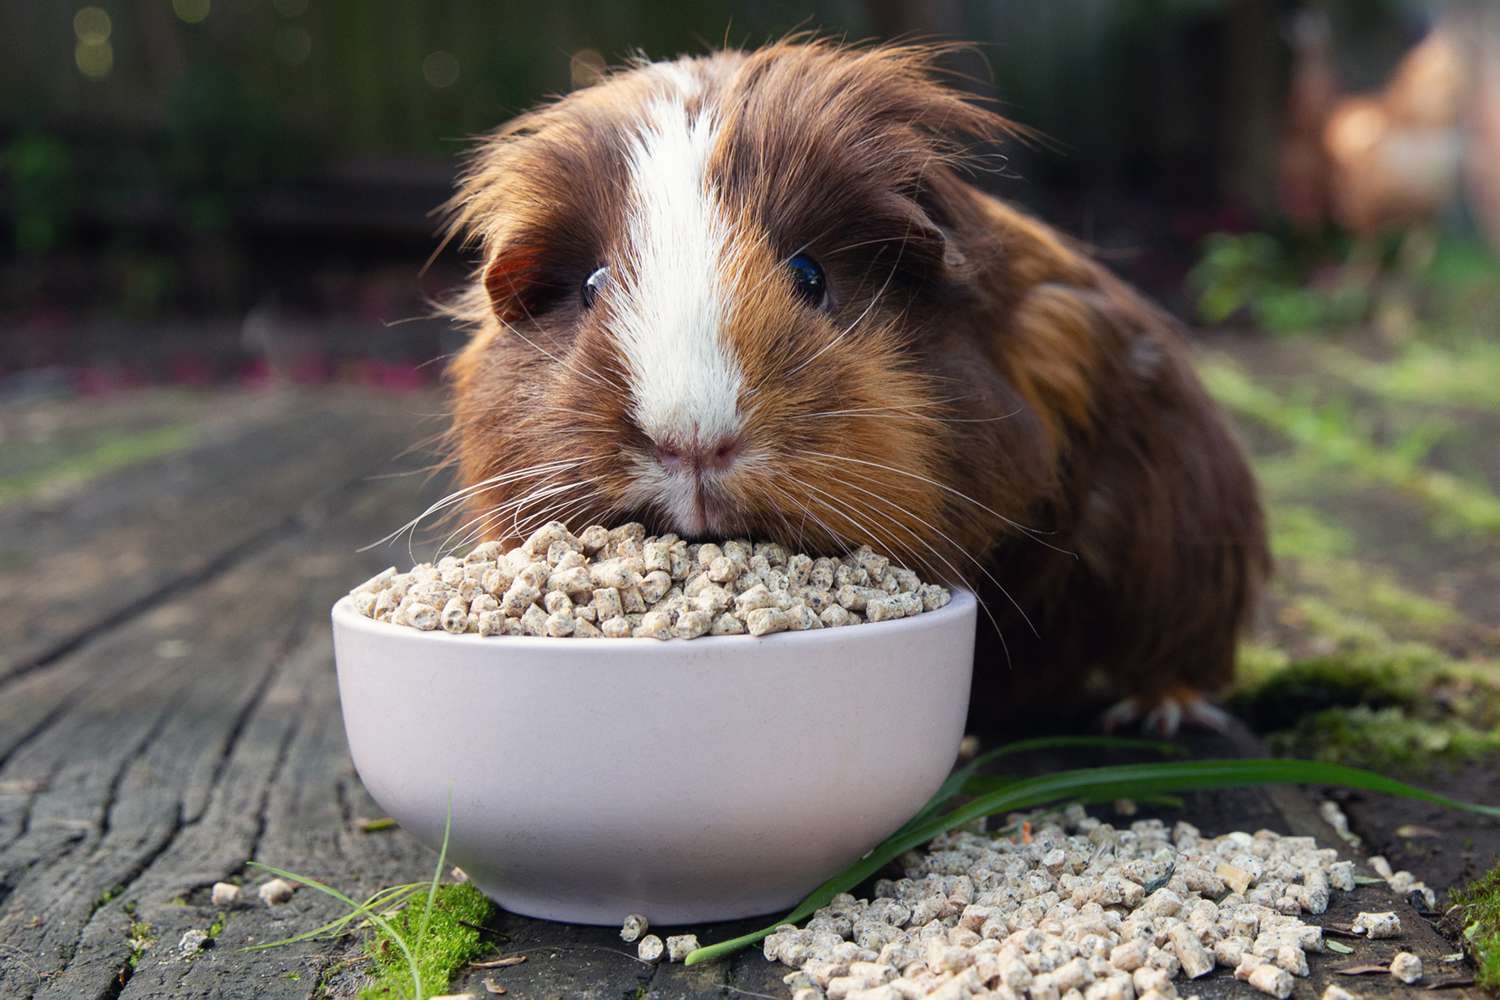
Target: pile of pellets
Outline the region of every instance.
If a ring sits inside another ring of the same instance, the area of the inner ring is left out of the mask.
[[[839,559],[789,553],[781,544],[740,540],[692,544],[674,535],[647,536],[641,523],[631,523],[610,529],[594,524],[576,535],[560,522],[550,522],[508,552],[498,541],[483,542],[465,555],[422,564],[403,574],[390,567],[350,592],[355,609],[368,618],[421,630],[497,636],[698,638],[705,635],[770,634],[898,619],[943,607],[951,600],[950,592],[864,546]]]
[[[958,1000],[969,997],[1045,1000],[1169,1000],[1178,996],[1178,979],[1195,980],[1223,966],[1256,990],[1284,1000],[1309,972],[1307,954],[1326,950],[1322,929],[1300,918],[1326,911],[1332,891],[1355,888],[1355,865],[1306,837],[1237,832],[1210,839],[1184,821],[1171,828],[1152,818],[1118,830],[1073,806],[1059,814],[1011,820],[1023,833],[1014,839],[966,831],[949,833],[901,859],[904,877],[876,881],[872,900],[842,894],[814,914],[803,928],[785,924],[764,940],[765,956],[797,970],[784,977],[795,1000]],[[1402,927],[1395,913],[1361,913],[1351,929],[1370,938],[1400,937]],[[1402,951],[1389,971],[1407,983],[1421,976],[1420,959]],[[1324,1000],[1349,1000],[1349,992],[1333,985]]]

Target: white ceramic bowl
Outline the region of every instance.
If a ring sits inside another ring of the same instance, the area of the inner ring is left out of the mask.
[[[632,912],[664,925],[734,918],[783,910],[894,831],[934,793],[952,766],[964,730],[977,614],[973,595],[957,591],[948,607],[897,621],[763,637],[707,637],[689,641],[457,636],[413,630],[365,619],[342,599],[332,613],[342,712],[354,762],[371,795],[403,827],[434,848],[440,843],[451,796],[450,858],[488,895],[511,912],[570,922],[616,924]]]

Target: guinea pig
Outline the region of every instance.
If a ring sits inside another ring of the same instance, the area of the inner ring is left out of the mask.
[[[453,451],[471,537],[518,537],[545,520],[610,524],[632,519],[686,537],[770,538],[805,551],[836,551],[866,543],[903,564],[973,586],[990,616],[976,653],[975,715],[981,719],[1081,701],[1086,689],[1119,701],[1105,719],[1174,731],[1180,722],[1222,723],[1209,699],[1231,679],[1237,641],[1270,563],[1255,482],[1239,447],[1197,378],[1177,324],[1055,231],[973,186],[982,151],[1017,134],[1015,127],[944,83],[934,46],[797,42],[628,67],[508,122],[477,147],[451,205],[452,235],[477,252],[477,273],[450,309],[473,333],[450,366]]]

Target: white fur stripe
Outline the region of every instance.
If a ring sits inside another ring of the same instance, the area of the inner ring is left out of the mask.
[[[730,296],[721,272],[731,232],[705,173],[717,126],[712,110],[706,107],[690,116],[685,105],[697,83],[673,66],[663,73],[671,92],[650,102],[630,153],[633,196],[628,222],[629,264],[613,307],[615,332],[628,363],[634,397],[634,415],[644,431],[654,439],[682,443],[731,435],[739,429],[738,399],[743,375],[724,338],[730,311]]]

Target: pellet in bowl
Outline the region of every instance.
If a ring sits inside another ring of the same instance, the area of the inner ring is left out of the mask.
[[[949,604],[952,593],[864,546],[838,558],[789,553],[778,544],[737,539],[693,544],[675,535],[647,536],[643,526],[633,522],[612,529],[593,524],[575,535],[561,522],[550,522],[507,551],[495,541],[482,543],[465,554],[419,564],[404,573],[389,567],[350,591],[352,606],[363,617],[419,630],[478,635],[679,639],[744,634],[758,636],[894,620],[936,610]]]

